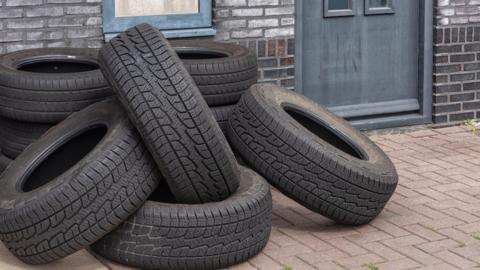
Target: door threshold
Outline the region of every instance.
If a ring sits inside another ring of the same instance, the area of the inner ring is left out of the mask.
[[[406,114],[400,115],[371,118],[369,119],[364,119],[349,121],[354,127],[360,130],[372,130],[398,127],[418,125],[422,125],[431,123],[431,119],[424,116],[420,114]]]

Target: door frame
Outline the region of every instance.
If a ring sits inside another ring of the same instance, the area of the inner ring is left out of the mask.
[[[418,72],[419,100],[420,108],[419,113],[390,116],[380,116],[375,118],[358,120],[351,121],[352,125],[360,129],[375,129],[414,125],[427,124],[432,122],[432,114],[433,62],[433,13],[434,9],[433,0],[419,1],[420,24],[419,39],[419,59]],[[295,27],[295,91],[299,93],[303,94],[303,79],[302,75],[303,61],[303,23],[301,23],[303,15],[303,1],[296,0],[296,13],[295,18],[296,22]]]

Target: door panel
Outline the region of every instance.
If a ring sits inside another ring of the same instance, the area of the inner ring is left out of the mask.
[[[302,89],[297,89],[307,96],[346,117],[376,117],[380,114],[417,113],[421,111],[419,84],[421,49],[421,6],[418,0],[352,0],[353,16],[335,15],[335,11],[344,11],[349,1],[341,1],[332,7],[332,3],[339,0],[303,0],[301,12],[301,31],[299,31],[301,40],[301,74],[297,74],[297,80],[301,80]],[[374,104],[371,111],[368,104]]]

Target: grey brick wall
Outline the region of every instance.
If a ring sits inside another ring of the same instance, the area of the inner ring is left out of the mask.
[[[435,10],[436,16],[434,34],[434,74],[433,114],[434,122],[438,124],[462,122],[467,119],[480,118],[480,0],[437,0]]]
[[[101,0],[1,0],[0,15],[0,53],[10,52],[22,49],[46,47],[100,47],[103,41],[102,31],[101,4]]]
[[[238,43],[247,46],[256,51],[259,59],[259,80],[263,82],[269,82],[278,84],[288,88],[293,89],[294,83],[294,0],[216,0],[214,11],[215,23],[217,30],[216,40]]]
[[[101,0],[0,0],[0,53],[10,52],[22,49],[45,47],[100,47],[103,41],[102,31]],[[259,71],[260,81],[266,81],[276,83],[291,88],[293,87],[294,15],[294,0],[215,0],[214,5],[214,22],[217,29],[216,40],[239,43],[248,46],[256,51],[259,58]]]
[[[433,116],[434,122],[439,124],[460,122],[466,119],[480,118],[480,0],[435,0],[434,51],[434,73]],[[214,20],[217,30],[216,40],[237,43],[247,46],[256,51],[259,58],[259,81],[275,83],[293,89],[294,81],[294,0],[214,0]],[[103,41],[102,33],[101,0],[0,0],[0,53],[29,48],[62,46],[77,47],[100,47]]]

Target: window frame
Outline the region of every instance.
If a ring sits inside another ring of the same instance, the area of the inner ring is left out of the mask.
[[[323,6],[324,12],[323,11],[324,18],[337,17],[344,17],[355,16],[355,11],[354,13],[356,3],[352,0],[348,0],[349,9],[330,10],[329,5],[329,0],[324,0],[324,8]]]
[[[212,0],[199,0],[199,12],[194,14],[163,15],[145,16],[115,17],[115,0],[103,0],[102,3],[103,31],[107,39],[129,28],[142,23],[148,23],[160,29],[166,37],[181,37],[204,36],[208,36],[215,35],[215,30],[213,29],[212,14]]]
[[[364,12],[366,16],[373,15],[385,15],[394,14],[395,12],[393,4],[393,0],[386,0],[386,6],[384,7],[374,7],[370,6],[370,1],[368,0],[364,0],[364,5],[365,3],[364,10],[365,8]]]

